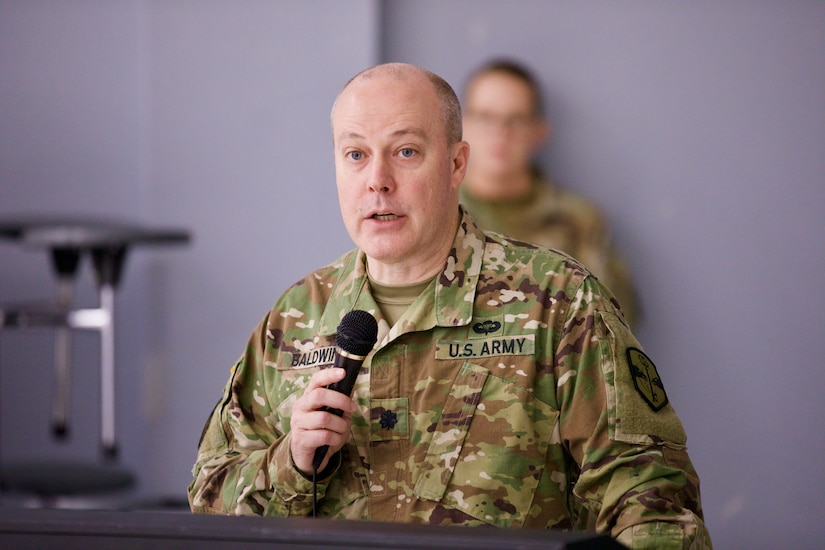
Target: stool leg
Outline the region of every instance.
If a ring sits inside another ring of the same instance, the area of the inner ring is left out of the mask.
[[[52,415],[52,428],[55,436],[62,439],[68,435],[69,425],[70,370],[71,350],[71,328],[64,323],[57,327],[55,337],[55,355],[54,359],[55,377],[55,385]],[[51,251],[52,266],[58,277],[58,308],[60,313],[64,315],[68,314],[73,297],[73,284],[77,271],[81,255],[80,250],[76,248],[55,247]]]
[[[104,454],[114,458],[117,454],[115,427],[115,362],[114,315],[114,287],[109,284],[103,284],[100,288],[100,308],[108,314],[108,321],[101,328],[101,438]]]
[[[126,257],[127,247],[123,245],[116,246],[93,248],[92,253],[92,258],[99,287],[101,310],[107,314],[107,321],[101,328],[101,441],[104,454],[108,457],[113,458],[117,456],[117,449],[115,431],[115,354],[114,315],[114,296],[115,288],[118,284]]]
[[[54,435],[59,438],[64,438],[68,435],[69,425],[70,368],[71,346],[71,328],[63,325],[56,328],[55,339],[55,388],[52,415],[52,426]],[[59,282],[60,295],[59,304],[61,311],[67,312],[71,303],[72,295],[72,281],[61,278]]]

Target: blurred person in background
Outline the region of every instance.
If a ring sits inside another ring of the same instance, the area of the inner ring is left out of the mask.
[[[537,79],[530,70],[515,61],[502,59],[488,62],[474,71],[466,82],[463,97],[464,136],[472,150],[465,180],[460,189],[460,200],[480,227],[520,240],[560,250],[579,260],[614,293],[628,322],[635,326],[640,318],[639,304],[628,268],[612,246],[606,221],[600,209],[587,198],[560,187],[540,171],[534,157],[552,134],[551,126],[544,113],[541,88]]]

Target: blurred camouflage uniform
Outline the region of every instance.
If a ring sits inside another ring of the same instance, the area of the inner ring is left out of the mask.
[[[329,365],[336,327],[345,313],[358,308],[374,314],[379,322],[378,344],[363,364],[353,396],[360,409],[353,413],[352,437],[318,480],[318,515],[336,518],[426,523],[569,529],[595,528],[639,547],[679,548],[711,546],[700,510],[699,481],[685,449],[686,436],[652,366],[604,288],[583,267],[567,256],[482,232],[465,213],[444,270],[390,329],[371,295],[362,251],[354,250],[297,283],[282,296],[255,331],[203,433],[188,495],[193,512],[301,516],[312,513],[312,483],[292,464],[289,448],[291,406],[318,367]]]
[[[563,251],[581,262],[617,297],[626,318],[632,327],[641,317],[640,307],[629,270],[610,243],[609,234],[603,214],[592,202],[580,195],[559,187],[535,171],[530,192],[526,197],[512,201],[485,201],[471,196],[464,184],[460,189],[460,200],[483,230],[493,231],[520,240]]]

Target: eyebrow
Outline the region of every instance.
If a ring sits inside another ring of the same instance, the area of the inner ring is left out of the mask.
[[[395,131],[389,136],[394,138],[401,137],[408,135],[413,135],[422,138],[426,138],[427,136],[426,132],[422,129],[413,127],[414,128],[406,128]],[[365,136],[353,131],[342,133],[338,138],[339,140],[350,139],[366,139]]]

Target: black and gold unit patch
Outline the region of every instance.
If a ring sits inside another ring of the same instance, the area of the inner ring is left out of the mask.
[[[654,363],[641,350],[631,347],[626,350],[628,364],[634,385],[637,391],[653,411],[659,411],[669,402],[662,383]]]

